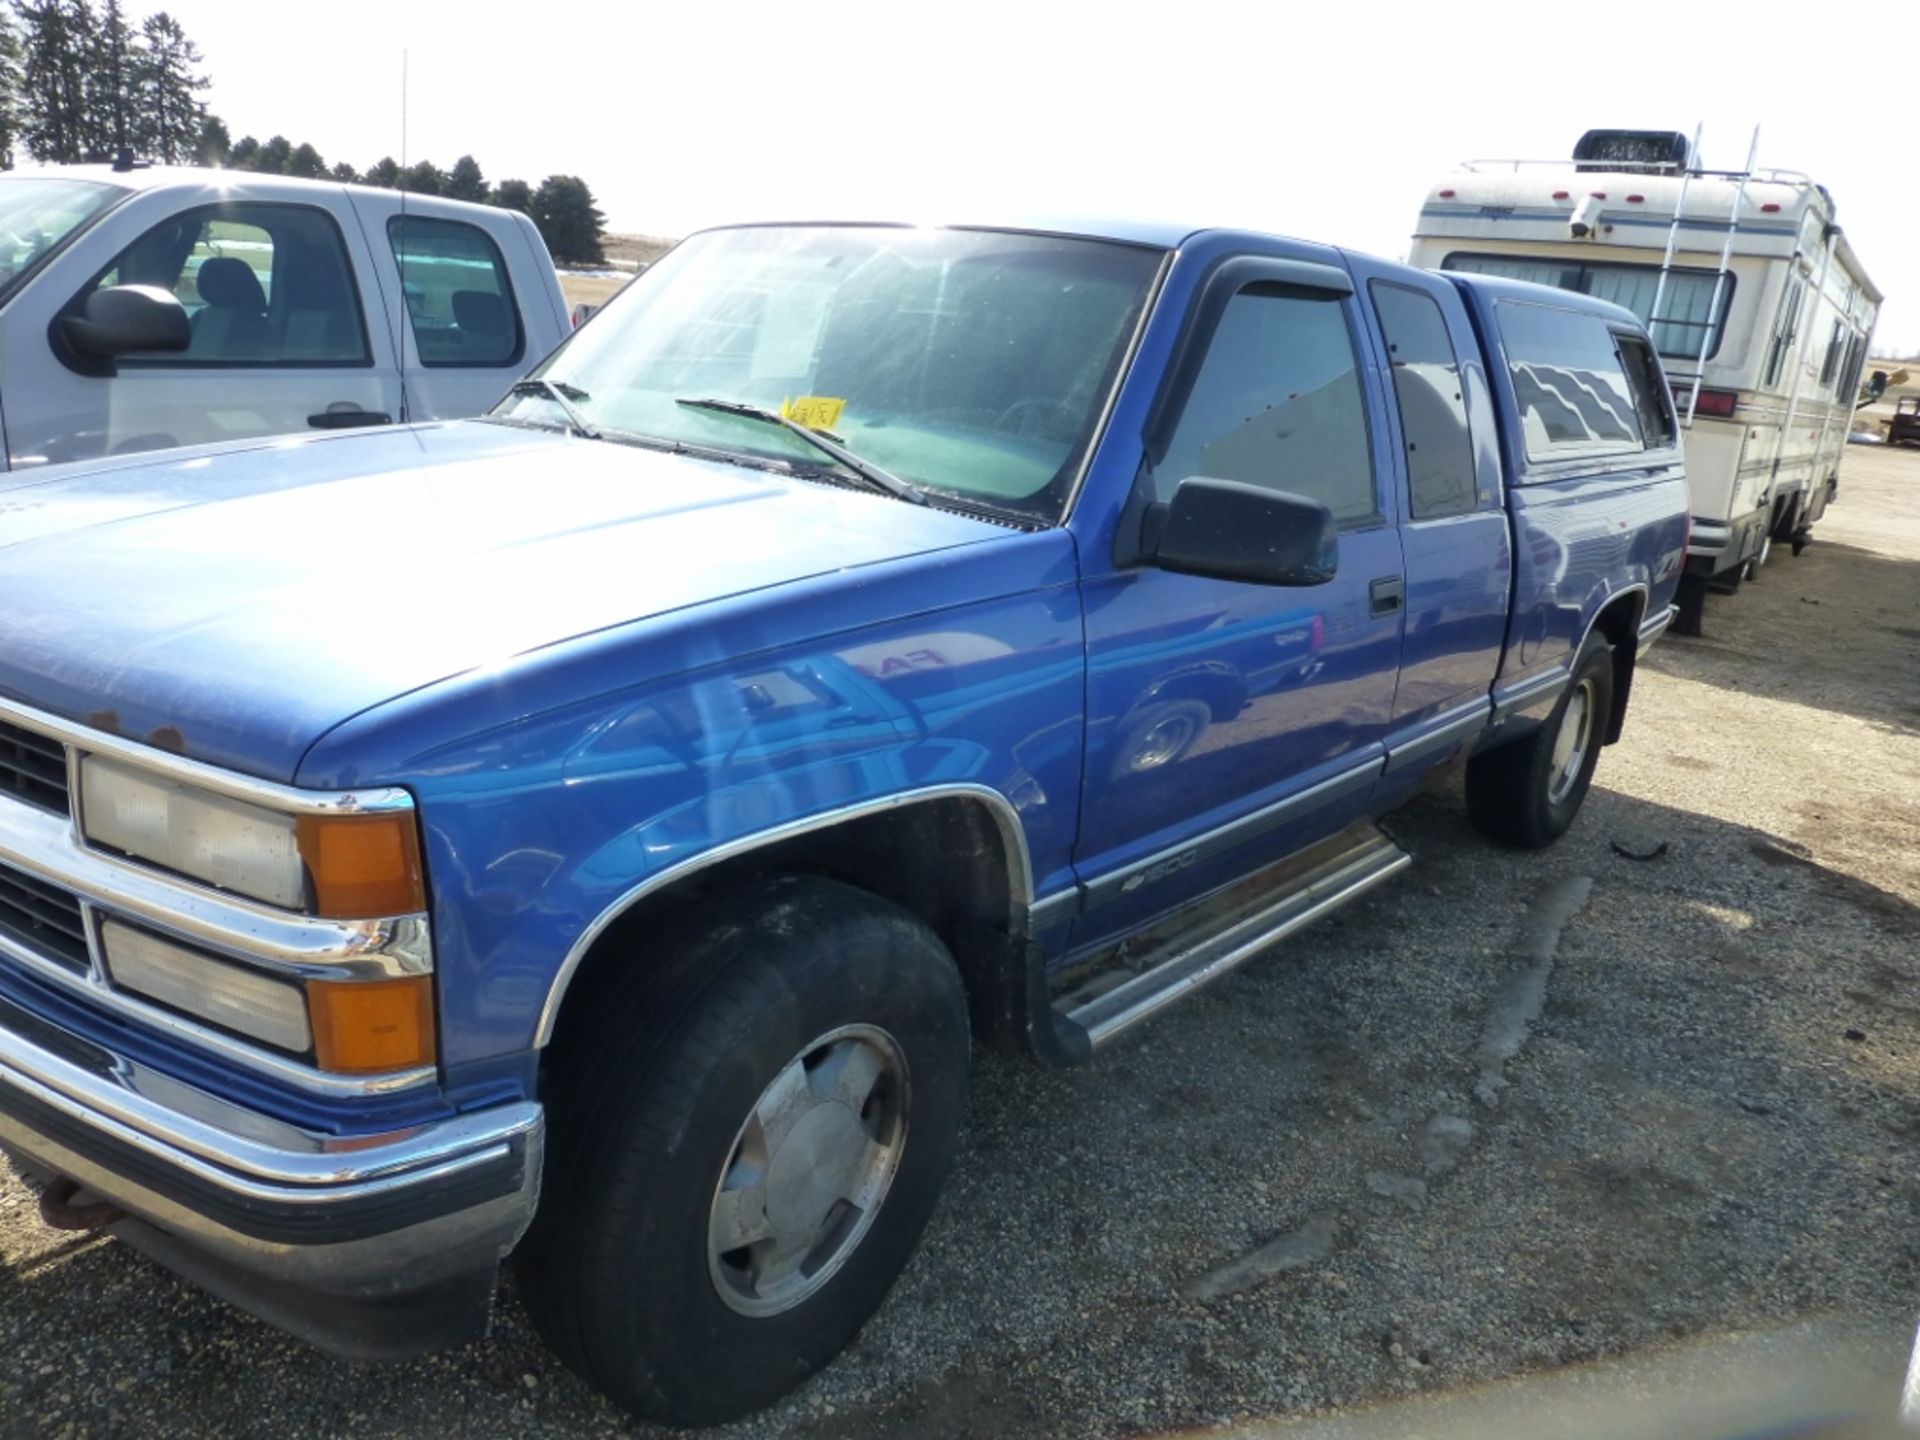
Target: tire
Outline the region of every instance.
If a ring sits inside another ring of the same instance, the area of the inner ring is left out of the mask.
[[[956,966],[938,938],[908,911],[848,885],[807,876],[760,881],[645,937],[646,957],[668,956],[666,973],[636,956],[563,1019],[548,1054],[548,1153],[541,1205],[515,1263],[537,1329],[570,1367],[636,1416],[677,1425],[714,1425],[769,1404],[833,1359],[880,1304],[911,1255],[955,1153],[969,1070],[968,1006]]]
[[[1612,646],[1597,632],[1589,637],[1575,663],[1572,681],[1546,720],[1525,739],[1475,755],[1468,765],[1466,788],[1469,815],[1475,826],[1492,839],[1517,848],[1539,849],[1558,839],[1572,824],[1589,789],[1611,713],[1614,672]]]

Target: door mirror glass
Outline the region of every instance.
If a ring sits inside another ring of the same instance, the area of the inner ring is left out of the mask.
[[[187,311],[175,294],[159,287],[148,285],[120,285],[92,292],[86,298],[80,315],[68,315],[63,322],[64,336],[76,352],[93,359],[109,359],[142,352],[179,352],[187,349],[192,339]]]
[[[1152,563],[1167,571],[1272,586],[1307,587],[1332,581],[1338,569],[1338,526],[1328,505],[1304,496],[1230,480],[1194,476],[1180,483],[1168,505],[1152,507],[1147,516],[1148,549]]]

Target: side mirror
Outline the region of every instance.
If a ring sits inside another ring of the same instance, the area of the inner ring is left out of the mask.
[[[1336,577],[1339,532],[1328,506],[1298,495],[1220,479],[1194,477],[1181,482],[1169,504],[1148,509],[1143,536],[1148,560],[1159,568],[1179,573],[1276,586],[1305,587],[1326,583]]]
[[[76,353],[92,359],[109,359],[142,352],[184,352],[192,342],[188,314],[177,296],[161,287],[123,284],[88,294],[81,315],[67,315],[62,322],[63,336]]]

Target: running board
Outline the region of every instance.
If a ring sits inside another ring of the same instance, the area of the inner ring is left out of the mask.
[[[1197,936],[1189,929],[1173,935],[1155,950],[1131,958],[1124,971],[1106,970],[1054,1002],[1057,1015],[1084,1034],[1095,1051],[1137,1024],[1230,971],[1273,944],[1359,896],[1412,863],[1409,855],[1376,829],[1357,844],[1294,879],[1277,895],[1270,891]]]

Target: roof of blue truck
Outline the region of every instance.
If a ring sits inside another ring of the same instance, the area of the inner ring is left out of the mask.
[[[1588,295],[1551,286],[1494,276],[1454,271],[1441,272],[1464,291],[1476,292],[1491,301],[1506,299],[1551,305],[1558,308],[1595,314],[1610,321],[1644,328],[1641,319],[1626,307]]]

